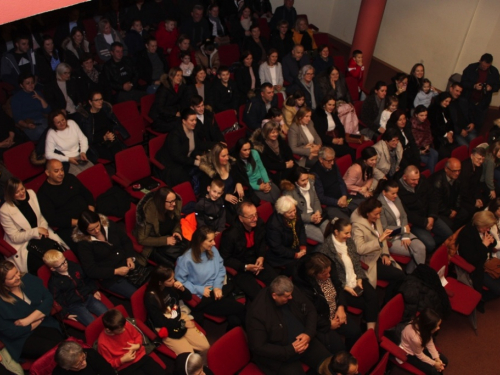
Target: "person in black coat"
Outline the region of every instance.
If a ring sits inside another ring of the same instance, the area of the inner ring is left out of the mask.
[[[59,50],[54,47],[54,43],[52,37],[45,35],[43,37],[43,45],[36,50],[36,67],[38,79],[38,82],[44,84],[56,80],[55,69],[57,65],[61,62],[65,61],[64,58],[63,49]]]
[[[93,58],[90,53],[84,53],[80,62],[81,62],[81,68],[74,72],[74,77],[77,83],[78,91],[82,99],[86,101],[88,100],[89,96],[92,92],[101,92],[106,101],[110,102],[112,94],[111,89],[103,74],[95,68]]]
[[[200,65],[196,65],[190,77],[192,82],[188,86],[188,95],[191,99],[195,95],[199,95],[202,97],[204,104],[212,109],[211,87],[212,83],[211,80],[215,79],[215,75],[208,76],[205,68]]]
[[[271,30],[275,29],[279,21],[283,20],[287,21],[289,25],[294,26],[297,18],[297,12],[293,5],[294,5],[294,0],[284,0],[284,5],[276,8],[272,18],[270,22],[270,26]]]
[[[63,41],[63,40],[70,36],[71,31],[75,24],[77,28],[78,28],[84,32],[85,28],[82,21],[80,17],[80,11],[78,7],[73,7],[69,9],[67,15],[67,19],[59,23],[55,31],[54,38],[53,37],[54,43],[59,50]]]
[[[65,96],[59,86],[57,81],[65,82],[67,95],[72,101],[75,107],[84,102],[86,98],[82,97],[79,91],[78,82],[74,77],[70,77],[66,72],[71,72],[71,68],[66,63],[60,63],[56,69],[56,75],[57,79],[47,83],[44,87],[44,97],[52,110],[60,109],[67,110],[67,102]],[[68,117],[72,119],[75,112],[71,113],[68,113]]]
[[[289,29],[289,25],[287,21],[283,20],[278,23],[276,30],[272,30],[272,36],[270,42],[270,47],[276,49],[278,52],[278,61],[281,63],[284,57],[292,52],[295,45],[293,40],[291,31]]]
[[[283,57],[282,63],[282,71],[284,80],[290,84],[294,83],[298,76],[299,70],[306,65],[309,64],[309,60],[308,56],[304,54],[304,50],[303,46],[299,45],[295,45],[290,53]]]
[[[239,107],[239,96],[237,87],[234,81],[230,80],[230,72],[228,67],[224,66],[220,66],[217,72],[218,79],[214,82],[211,88],[211,94],[213,107],[213,111],[215,114],[223,111],[233,109],[237,115]]]
[[[428,118],[431,124],[432,135],[434,140],[434,147],[439,153],[439,159],[442,159],[446,157],[450,157],[452,150],[458,146],[455,139],[453,131],[454,131],[454,125],[448,107],[451,102],[451,95],[447,92],[443,92],[434,98],[428,109]]]
[[[485,204],[488,202],[488,193],[481,182],[481,177],[483,173],[483,165],[487,151],[481,147],[477,147],[472,150],[471,157],[461,163],[461,172],[458,178],[460,185],[459,199],[460,199],[462,209],[463,208],[471,215],[476,211],[484,209]]]
[[[252,131],[259,129],[262,125],[262,121],[265,119],[268,112],[267,107],[274,108],[278,108],[278,102],[277,95],[274,95],[273,85],[267,82],[262,85],[259,93],[247,103],[245,109],[243,117],[246,125]]]
[[[361,113],[358,119],[368,128],[362,129],[361,133],[371,139],[375,139],[377,137],[380,126],[380,119],[382,112],[385,108],[387,89],[387,84],[383,81],[377,81],[372,91],[363,102]]]
[[[148,86],[147,92],[150,94],[156,92],[156,90],[160,85],[160,79],[161,75],[168,72],[168,64],[164,56],[164,52],[162,48],[158,47],[157,40],[153,37],[149,37],[144,41],[146,48],[137,54],[137,63],[139,78],[146,82]],[[154,70],[151,60],[155,55],[157,60],[161,66],[161,71]],[[155,76],[152,76],[154,72]]]
[[[286,91],[288,96],[293,95],[295,92],[300,91],[304,93],[305,99],[305,105],[313,110],[314,110],[318,107],[320,103],[321,93],[319,86],[314,80],[314,68],[310,65],[304,65],[299,71],[298,75],[295,80],[293,84],[287,87]]]
[[[252,54],[253,58],[253,66],[258,69],[259,65],[267,60],[267,52],[269,49],[269,44],[268,40],[261,35],[260,29],[258,24],[254,23],[250,28],[251,35],[246,37],[243,42],[243,50],[248,50]]]
[[[344,290],[337,274],[336,268],[328,257],[321,253],[310,254],[301,259],[296,273],[293,277],[294,282],[303,293],[313,304],[318,314],[317,329],[317,337],[333,355],[342,350],[350,349],[361,335],[360,327],[351,319],[347,319],[346,314],[347,302]],[[333,287],[336,293],[335,302],[329,301],[325,296],[325,288],[329,288]],[[344,343],[341,336],[345,336],[345,345]]]
[[[220,247],[220,254],[224,261],[224,266],[234,269],[237,273],[233,278],[234,282],[245,294],[250,300],[254,300],[261,288],[255,279],[261,280],[268,286],[277,275],[273,268],[265,260],[267,247],[265,242],[266,232],[265,224],[258,216],[256,206],[249,202],[242,202],[237,209],[238,219],[233,222],[230,228],[222,232]]]
[[[139,19],[135,19],[131,27],[127,32],[124,39],[124,43],[126,44],[128,52],[128,56],[132,57],[137,62],[137,55],[145,49],[145,41],[151,36],[147,31],[143,29],[143,25]]]
[[[212,111],[207,109],[203,99],[199,94],[195,94],[191,96],[190,105],[191,103],[191,109],[196,112],[197,120],[196,128],[201,129],[203,134],[204,139],[207,144],[207,148],[209,149],[216,143],[221,142],[225,142],[224,136],[221,131],[218,124]]]
[[[180,124],[180,112],[189,106],[188,97],[188,87],[183,83],[182,70],[178,68],[171,68],[168,74],[162,75],[160,79],[161,84],[156,93],[155,100],[149,112],[149,115],[153,121],[152,128],[158,132],[166,133],[171,131]]]
[[[255,64],[253,64],[254,59],[252,53],[249,51],[243,51],[240,57],[241,66],[235,71],[235,80],[238,91],[239,97],[239,104],[242,105],[246,103],[248,98],[254,94],[261,85],[258,68]]]
[[[336,101],[333,96],[327,95],[322,100],[312,115],[312,120],[316,131],[320,137],[324,146],[328,146],[334,149],[336,157],[341,157],[345,155],[351,155],[351,160],[356,160],[356,150],[349,146],[345,138],[345,131],[342,123],[336,114],[335,105]]]
[[[407,91],[408,81],[409,76],[405,73],[399,73],[391,79],[394,82],[387,87],[387,96],[394,96],[398,98],[398,109],[406,111],[408,107],[408,95]]]
[[[198,48],[205,40],[210,38],[212,33],[210,31],[210,25],[207,19],[203,17],[204,8],[201,4],[196,4],[192,9],[191,15],[192,16],[182,22],[179,32],[188,36],[191,42],[191,44],[194,48]]]
[[[411,123],[407,119],[403,110],[397,110],[392,113],[386,125],[386,129],[394,128],[398,129],[398,133],[399,140],[403,148],[403,156],[399,166],[400,170],[404,170],[408,165],[414,165],[418,167],[420,166],[420,150],[417,145],[411,129]]]

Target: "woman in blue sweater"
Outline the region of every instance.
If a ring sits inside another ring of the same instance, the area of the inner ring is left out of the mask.
[[[12,261],[0,261],[0,338],[13,359],[18,362],[22,358],[37,359],[64,339],[60,332],[58,323],[50,314],[53,302],[52,296],[40,279],[30,274],[22,275]]]
[[[201,299],[200,303],[196,306],[196,310],[201,313],[207,313],[216,316],[226,317],[228,321],[227,331],[244,323],[245,315],[245,307],[234,299],[228,288],[223,285],[225,280],[226,272],[223,264],[223,260],[215,246],[215,234],[211,229],[206,226],[200,226],[193,234],[191,242],[191,249],[187,250],[177,261],[175,272],[178,281],[184,285],[190,291]]]

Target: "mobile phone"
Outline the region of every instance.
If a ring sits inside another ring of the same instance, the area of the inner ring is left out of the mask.
[[[401,232],[402,228],[401,227],[397,227],[399,228],[394,229],[391,234],[391,236],[399,235]]]
[[[85,165],[89,162],[86,160],[80,160],[82,159],[78,160],[78,164],[81,165]]]
[[[357,296],[361,296],[363,292],[363,289],[361,287],[357,286],[353,289],[354,291],[357,295]]]

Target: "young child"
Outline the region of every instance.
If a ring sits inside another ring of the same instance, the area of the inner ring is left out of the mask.
[[[198,227],[205,225],[215,232],[216,235],[224,230],[226,222],[226,214],[224,202],[224,184],[222,180],[216,177],[207,188],[207,193],[205,197],[201,197],[196,204],[195,209],[197,224]]]
[[[364,66],[363,63],[363,53],[359,50],[355,50],[348,64],[348,68],[347,75],[352,77],[357,78],[359,91],[361,92],[363,85]]]
[[[145,349],[143,345],[143,337],[135,327],[125,319],[121,312],[115,309],[111,309],[104,314],[102,318],[104,329],[99,336],[98,341],[98,351],[110,365],[122,375],[138,375],[161,374],[165,371],[151,357],[146,355]]]
[[[392,113],[398,109],[398,107],[399,99],[395,96],[390,96],[386,102],[386,107],[382,113],[381,115],[380,122],[379,133],[383,133],[385,132],[387,123]]]
[[[130,30],[127,31],[124,42],[127,46],[128,50],[128,56],[136,56],[140,52],[145,49],[145,43],[144,41],[149,35],[146,30],[144,30],[142,23],[140,19],[133,20],[133,22]]]
[[[55,250],[49,250],[43,255],[43,260],[53,273],[48,284],[48,288],[53,295],[54,299],[62,308],[62,314],[69,319],[77,321],[86,326],[88,326],[94,319],[93,314],[100,316],[109,309],[101,302],[101,296],[94,281],[86,277],[80,265],[67,260],[62,252]]]
[[[277,125],[279,125],[280,132],[283,137],[286,137],[289,128],[288,127],[285,123],[283,117],[282,111],[278,108],[273,107],[268,110],[268,111],[265,118],[262,120],[261,127],[265,127],[264,126],[266,123],[271,122]]]
[[[237,113],[239,100],[236,85],[234,81],[230,79],[230,72],[228,66],[220,66],[217,72],[218,81],[216,79],[212,86],[212,94],[213,112],[216,113],[231,109],[234,110],[236,115],[239,114]]]
[[[191,61],[191,57],[189,52],[181,52],[180,55],[181,63],[179,67],[183,72],[183,76],[186,81],[190,81],[192,72],[194,68],[194,64]]]
[[[414,107],[417,107],[419,105],[424,105],[427,109],[431,103],[432,99],[434,96],[438,95],[438,92],[434,90],[429,79],[424,78],[422,81],[422,84],[419,92],[416,97],[414,101]]]
[[[159,27],[155,35],[158,43],[158,47],[161,47],[163,50],[165,55],[169,55],[172,49],[176,44],[179,36],[179,32],[177,27],[177,23],[175,20],[167,18],[164,23],[164,27]]]

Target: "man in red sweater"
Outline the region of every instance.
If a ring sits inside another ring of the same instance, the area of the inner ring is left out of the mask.
[[[362,90],[363,86],[364,65],[363,64],[363,52],[358,50],[353,51],[353,57],[349,61],[347,75],[347,77],[355,77],[358,81],[358,86],[360,91]]]

